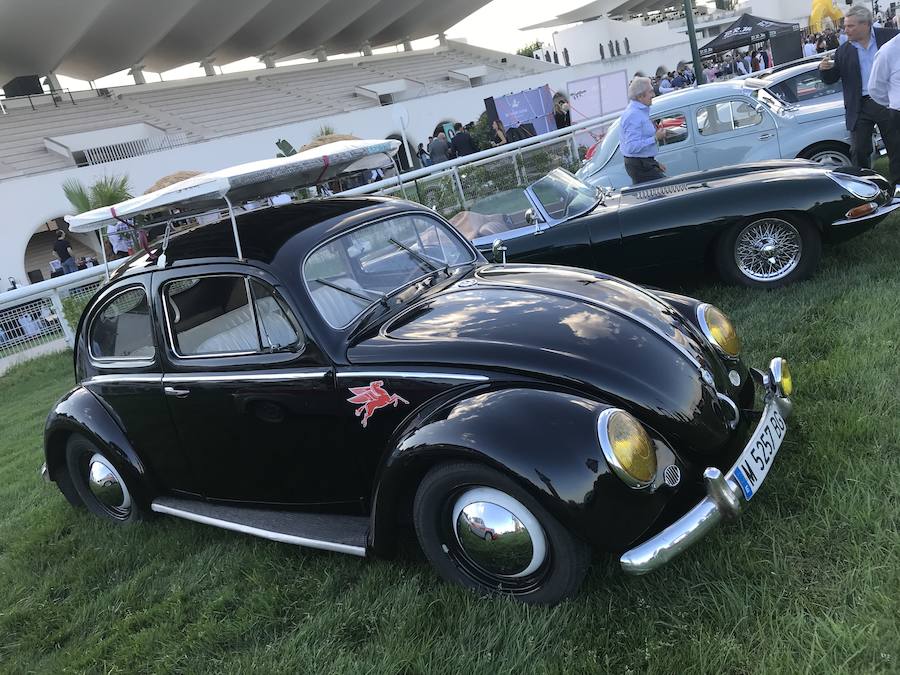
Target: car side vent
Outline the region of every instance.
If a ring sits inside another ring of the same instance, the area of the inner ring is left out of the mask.
[[[632,193],[635,198],[640,199],[649,199],[684,192],[690,189],[690,186],[682,183],[681,184],[669,185],[646,189]]]

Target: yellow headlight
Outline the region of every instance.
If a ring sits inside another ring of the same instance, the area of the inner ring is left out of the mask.
[[[712,305],[705,304],[700,306],[698,313],[700,324],[706,337],[715,345],[725,353],[731,356],[739,356],[741,349],[741,341],[730,319],[720,310]]]
[[[785,396],[790,396],[793,391],[793,385],[792,376],[786,360],[782,364],[782,375],[781,382],[782,390]]]
[[[778,394],[786,397],[791,395],[793,391],[793,382],[791,373],[786,360],[777,356],[770,363],[769,372]]]
[[[656,475],[657,465],[656,451],[650,438],[638,421],[632,416],[624,411],[616,409],[608,409],[601,414],[599,431],[602,446],[608,462],[616,473],[628,484],[633,487],[644,487],[651,483]]]

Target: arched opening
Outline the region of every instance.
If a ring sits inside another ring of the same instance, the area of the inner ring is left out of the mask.
[[[34,283],[64,274],[61,265],[53,247],[57,239],[58,230],[66,231],[66,238],[70,245],[73,256],[79,269],[96,264],[101,254],[100,247],[95,234],[75,234],[68,231],[67,225],[61,216],[41,224],[35,231],[27,245],[24,257],[24,266],[30,283]]]
[[[570,60],[569,53],[567,48],[563,48],[563,56],[564,64],[565,66],[569,66],[571,65]]]
[[[396,158],[402,172],[406,172],[413,168],[410,163],[409,158],[415,155],[415,148],[413,148],[411,144],[407,144],[407,148],[403,148],[403,139],[400,133],[394,133],[385,137],[389,140],[396,140],[400,142],[401,146],[397,153]]]
[[[601,60],[605,60],[605,52],[604,47],[602,43],[601,42],[598,46],[599,48],[599,52]]]

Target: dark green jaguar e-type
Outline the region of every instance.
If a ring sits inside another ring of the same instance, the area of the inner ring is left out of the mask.
[[[515,207],[502,214],[462,212],[450,221],[486,255],[512,262],[549,263],[595,269],[632,279],[693,274],[707,266],[714,267],[725,280],[749,286],[774,287],[809,277],[818,266],[823,243],[840,242],[872,228],[900,205],[900,191],[892,195],[890,183],[873,171],[851,168],[829,168],[803,160],[777,160],[697,172],[613,191],[589,186],[561,168],[510,196]]]

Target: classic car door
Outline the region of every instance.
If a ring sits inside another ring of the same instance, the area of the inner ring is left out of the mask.
[[[106,290],[85,320],[84,339],[79,343],[80,383],[100,400],[120,426],[154,479],[172,488],[186,492],[198,492],[197,482],[186,459],[178,450],[178,437],[172,423],[162,391],[162,374],[159,344],[152,329],[152,311],[147,288],[143,282],[147,275],[142,279],[125,281]]]
[[[306,504],[353,502],[361,496],[356,459],[346,453],[336,412],[333,369],[271,277],[259,270],[249,274],[249,267],[233,265],[219,267],[215,273],[174,271],[154,280],[154,295],[165,321],[167,369],[162,382],[182,448],[202,482],[204,495],[211,498],[273,504]]]
[[[696,150],[698,163],[701,170],[755,161],[780,158],[780,150],[774,117],[764,106],[755,104],[751,99],[731,98],[696,106],[694,118],[697,128]]]
[[[675,176],[698,170],[697,156],[694,147],[694,138],[695,134],[688,123],[687,112],[681,111],[673,111],[651,117],[657,127],[665,130],[665,135],[663,139],[658,140],[657,160],[666,166],[666,176]]]

